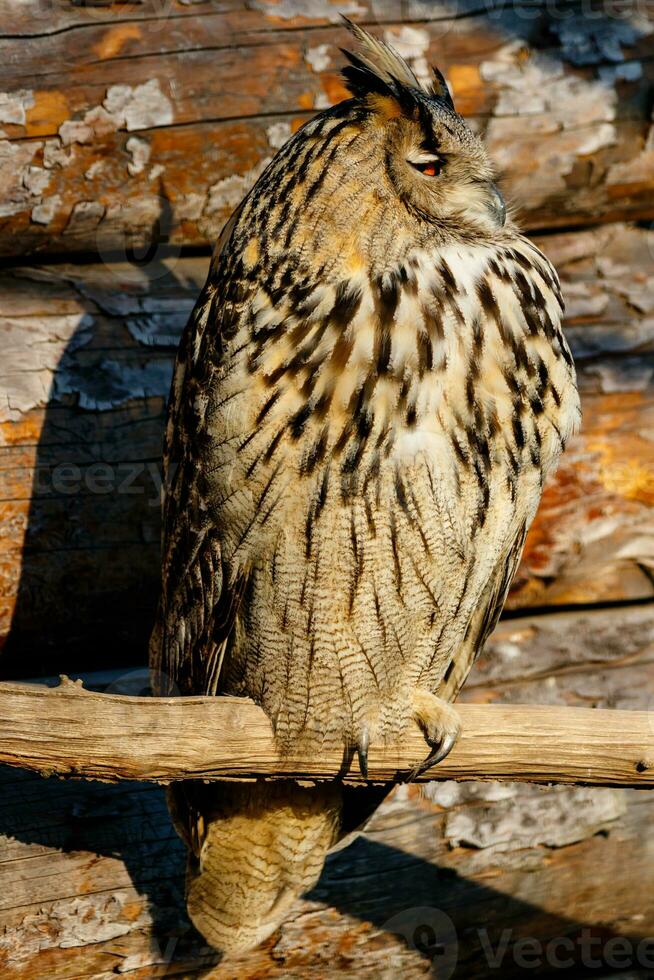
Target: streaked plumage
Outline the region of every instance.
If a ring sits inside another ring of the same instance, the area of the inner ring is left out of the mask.
[[[424,93],[404,62],[388,47],[354,28],[363,51],[345,71],[354,98],[314,118],[282,148],[229,222],[217,246],[208,280],[182,340],[173,383],[166,441],[167,480],[161,613],[152,641],[152,667],[184,692],[246,694],[270,715],[281,746],[339,744],[364,756],[369,742],[401,739],[408,725],[420,723],[437,759],[459,730],[452,701],[500,613],[546,478],[578,421],[579,411],[572,361],[560,328],[562,306],[557,275],[543,255],[507,221],[482,144],[454,111],[442,76],[436,75],[434,93]],[[286,783],[279,787],[189,787],[176,791],[174,806],[180,828],[192,847],[188,908],[209,941],[226,950],[245,949],[272,931],[295,894],[315,882],[328,846],[379,803],[383,790],[344,791],[337,785],[312,791]]]

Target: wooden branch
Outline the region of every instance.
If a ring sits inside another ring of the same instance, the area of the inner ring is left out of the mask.
[[[340,775],[348,782],[362,782],[357,764],[344,762],[340,751],[311,752],[282,758],[277,750],[268,718],[258,706],[246,699],[222,697],[147,698],[85,692],[80,683],[63,678],[60,687],[0,683],[0,763],[29,769],[44,775],[65,775],[106,781],[135,780],[166,782],[187,778],[218,779],[268,777],[327,779]],[[464,733],[449,757],[421,779],[493,779],[654,788],[654,715],[646,711],[618,711],[562,707],[460,704]],[[370,746],[369,775],[374,782],[401,779],[427,755],[421,731],[411,726],[400,746]]]

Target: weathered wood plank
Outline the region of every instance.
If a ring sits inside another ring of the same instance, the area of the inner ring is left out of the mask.
[[[650,806],[600,790],[604,798],[593,802],[580,795],[510,791],[502,797],[479,788],[462,797],[449,796],[445,812],[439,800],[394,797],[377,816],[365,837],[331,859],[315,892],[294,907],[281,930],[261,950],[213,969],[212,978],[306,976],[315,971],[329,979],[351,971],[365,977],[430,976],[430,950],[418,951],[411,939],[418,928],[434,926],[452,958],[455,953],[467,977],[497,976],[484,951],[497,951],[504,929],[510,931],[501,960],[502,976],[525,976],[517,941],[528,936],[545,944],[557,937],[598,936],[591,948],[604,966],[612,967],[610,937],[627,936],[636,967],[639,945],[652,931],[650,908],[642,902],[651,872],[643,858],[642,838],[651,815]],[[71,847],[71,830],[84,835],[77,868],[66,880],[86,889],[80,896],[47,900],[0,915],[7,929],[0,943],[4,955],[3,974],[10,980],[28,975],[69,978],[126,975],[134,980],[179,975],[198,978],[216,960],[189,927],[181,907],[183,856],[179,843],[168,837],[169,828],[159,795],[145,790],[130,805],[116,798],[113,788],[67,800],[69,812],[57,834],[65,853],[49,848],[50,869],[69,869],[65,850]],[[7,878],[18,873],[26,888],[48,893],[29,857],[30,840],[39,838],[38,829],[19,833],[21,854],[7,866]],[[163,842],[159,854],[142,845],[137,820],[129,830],[129,814],[148,818]],[[494,826],[482,845],[457,846],[457,835],[465,822],[471,837],[475,826]],[[126,835],[107,848],[101,836],[119,812]],[[538,830],[516,831],[527,827],[536,807],[539,815]],[[508,831],[515,834],[513,848],[501,840]],[[112,888],[96,890],[95,875]],[[567,814],[568,828],[561,832],[562,815]],[[611,890],[600,887],[611,876]],[[66,800],[68,786],[57,791]],[[582,949],[575,945],[577,963]],[[47,879],[56,889],[56,876]]]
[[[147,239],[157,218],[171,242],[196,244],[215,240],[219,227],[278,146],[314,111],[346,96],[338,74],[345,31],[333,25],[337,9],[328,3],[261,3],[251,4],[135,5],[65,10],[55,3],[61,28],[29,28],[23,5],[9,18],[31,34],[29,42],[7,30],[0,42],[0,226],[0,254],[49,250],[104,250]],[[562,13],[542,0],[519,5],[462,3],[454,13],[447,5],[389,3],[351,6],[360,20],[371,22],[410,59],[418,74],[427,74],[429,62],[438,62],[447,73],[461,109],[477,122],[528,228],[654,216],[650,106],[654,66],[650,54],[654,7],[648,0],[636,10],[607,2],[585,18],[580,4],[570,3]]]
[[[654,278],[651,273],[654,242],[651,231],[615,226],[581,234],[545,236],[538,241],[560,270],[567,307],[565,326],[577,363],[584,417],[580,436],[571,445],[556,476],[547,487],[525,551],[524,559],[513,589],[512,606],[625,600],[652,596],[654,544],[652,518],[654,499],[654,319]]]
[[[649,602],[641,605],[573,612],[551,612],[546,615],[505,619],[500,623],[477,662],[460,696],[462,700],[477,703],[527,703],[624,709],[654,710],[654,603]]]
[[[326,0],[293,0],[287,3],[276,0],[253,0],[245,6],[241,0],[193,0],[192,4],[179,0],[95,0],[91,3],[70,3],[66,0],[22,0],[18,5],[9,0],[0,0],[2,38],[42,38],[100,26],[110,29],[136,22],[148,32],[161,33],[168,21],[223,15],[232,28],[214,39],[229,44],[235,31],[250,32],[262,25],[271,33],[294,29],[339,24],[343,14],[360,23],[383,25],[399,18],[408,23],[450,21],[454,17],[466,17],[483,14],[497,18],[508,13],[502,0],[462,0],[454,10],[448,0],[418,0],[400,5],[397,0],[342,0],[338,5]],[[519,0],[511,7],[524,13],[525,19],[534,19],[545,5],[542,0]],[[602,8],[613,16],[630,16],[633,12],[632,0],[616,0]],[[565,20],[573,19],[578,7],[575,0],[561,0],[558,9]],[[640,12],[647,18],[647,5]],[[185,31],[189,26],[184,22],[181,26]]]

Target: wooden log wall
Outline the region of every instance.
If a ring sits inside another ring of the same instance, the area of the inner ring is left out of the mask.
[[[164,404],[176,342],[208,268],[209,248],[225,218],[280,144],[314,111],[342,99],[339,10],[390,39],[422,75],[433,60],[445,71],[460,107],[483,133],[522,221],[561,272],[567,304],[566,330],[578,363],[584,423],[544,496],[503,620],[462,695],[466,699],[654,709],[654,4],[649,0],[340,0],[159,0],[77,3],[67,0],[0,0],[0,675],[4,678],[119,668],[118,690],[145,683],[129,669],[142,663],[157,596],[160,458]],[[451,975],[413,942],[417,929],[455,925],[461,977],[524,976],[515,941],[578,938],[570,974],[578,977],[583,935],[602,940],[602,976],[625,964],[606,952],[613,937],[631,942],[633,977],[652,972],[639,945],[654,935],[652,822],[654,801],[648,793],[440,784],[418,799],[416,789],[396,791],[362,839],[333,857],[318,887],[265,947],[237,964],[217,966],[184,920],[181,901],[183,859],[157,789],[61,783],[4,773],[0,806],[0,973],[5,977],[87,978],[232,977]],[[491,965],[505,929],[512,930],[500,966]]]
[[[596,3],[591,0],[447,0],[344,0],[339,5],[326,0],[227,0],[184,3],[168,0],[92,5],[60,0],[2,0],[0,7],[0,166],[0,255],[123,248],[125,241],[143,241],[158,220],[175,243],[202,244],[212,240],[249,183],[288,135],[315,111],[346,97],[338,72],[345,32],[337,23],[339,10],[373,25],[409,59],[420,76],[436,61],[449,77],[458,106],[481,130],[529,229],[654,217],[654,149],[651,138],[652,37],[654,10],[651,0]]]

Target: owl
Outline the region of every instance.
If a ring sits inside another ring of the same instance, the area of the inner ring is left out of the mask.
[[[461,727],[452,703],[501,611],[547,476],[579,421],[574,365],[560,326],[563,307],[557,275],[549,262],[509,218],[483,143],[457,113],[441,73],[425,88],[394,49],[350,23],[359,48],[342,72],[352,97],[312,118],[282,147],[227,223],[215,248],[208,278],[183,336],[175,367],[166,432],[162,594],[150,657],[159,693],[249,696],[269,715],[281,753],[339,748],[366,776],[369,745],[398,744],[415,724],[425,736],[424,771],[448,754]],[[348,787],[338,779],[313,786],[288,781],[178,785],[169,793],[173,818],[189,849],[187,899],[190,917],[209,942],[227,955],[250,949],[275,931],[296,896],[314,886],[329,848],[371,814],[389,787]]]

